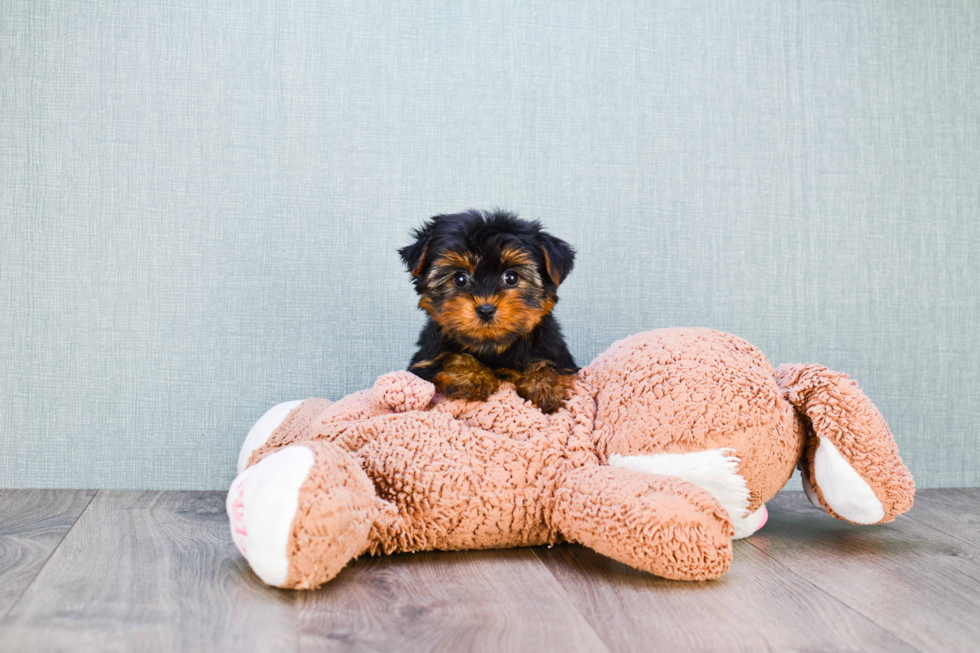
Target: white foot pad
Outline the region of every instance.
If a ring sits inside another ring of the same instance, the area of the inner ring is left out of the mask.
[[[227,496],[226,507],[230,521],[233,541],[258,576],[269,585],[280,586],[286,581],[288,570],[287,548],[289,535],[298,506],[298,494],[315,460],[313,452],[306,446],[297,445],[287,447],[270,455],[248,469],[234,480]]]
[[[732,519],[736,532],[736,538],[746,537],[759,529],[766,519],[759,517],[750,522],[754,516],[766,514],[764,506],[755,513],[747,515],[750,495],[745,479],[737,473],[739,461],[733,449],[723,448],[682,454],[662,454],[623,456],[618,454],[609,455],[609,464],[637,471],[679,478],[708,491],[716,498]]]
[[[754,512],[741,519],[733,519],[733,523],[735,528],[735,534],[732,539],[738,540],[750,536],[762,528],[768,520],[768,512],[765,503]]]
[[[821,491],[824,499],[831,509],[846,520],[858,524],[876,524],[884,517],[884,507],[868,484],[847,461],[828,438],[820,437],[814,460],[814,480]],[[814,490],[804,476],[804,489],[808,497],[815,506],[823,509]]]
[[[250,430],[243,444],[238,460],[238,474],[242,473],[247,465],[253,451],[265,444],[273,433],[293,409],[301,404],[304,400],[296,400],[279,404],[268,410],[256,423]]]
[[[735,529],[734,539],[741,539],[749,536],[761,529],[768,519],[768,513],[764,504],[753,513],[748,513],[750,494],[745,479],[737,473],[739,459],[734,456],[735,450],[722,448],[684,454],[664,454],[625,456],[614,454],[609,457],[609,465],[621,466],[631,470],[680,478],[711,492],[730,515]]]

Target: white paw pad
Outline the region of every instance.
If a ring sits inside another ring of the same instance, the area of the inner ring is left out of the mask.
[[[763,526],[767,515],[764,505],[755,512],[748,515],[750,493],[746,481],[738,472],[739,461],[733,449],[721,448],[681,454],[663,453],[659,454],[624,456],[615,453],[609,457],[609,464],[637,471],[679,478],[710,492],[728,513],[735,528],[735,539],[747,537]]]
[[[733,524],[736,532],[732,538],[736,540],[751,536],[763,527],[768,519],[768,512],[765,503],[754,512],[750,513],[744,517],[733,519]]]
[[[858,524],[876,524],[884,517],[884,507],[870,486],[847,461],[831,441],[825,437],[820,437],[814,460],[814,481],[821,491],[824,500],[834,512],[849,521]],[[804,476],[803,480],[804,490],[812,504],[823,510],[815,491]]]
[[[286,581],[288,570],[287,546],[293,520],[297,511],[299,492],[315,460],[314,453],[307,447],[298,445],[287,447],[268,456],[242,473],[233,481],[227,497],[226,504],[234,543],[258,576],[269,585],[280,586]]]

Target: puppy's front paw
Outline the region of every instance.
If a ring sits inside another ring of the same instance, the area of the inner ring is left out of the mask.
[[[484,401],[498,389],[499,381],[491,370],[484,366],[472,356],[467,354],[450,354],[443,362],[443,368],[434,379],[435,386],[449,399],[463,399],[473,401]]]
[[[531,402],[544,413],[553,413],[563,406],[573,385],[574,375],[561,372],[549,363],[545,361],[530,364],[518,380],[516,386],[518,395]]]

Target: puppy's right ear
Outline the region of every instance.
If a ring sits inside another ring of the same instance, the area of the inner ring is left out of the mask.
[[[420,273],[424,266],[427,258],[429,246],[431,242],[431,237],[418,240],[414,243],[398,250],[401,257],[413,277],[417,277]]]
[[[436,220],[431,220],[420,229],[414,230],[415,242],[398,250],[399,254],[413,277],[417,277],[424,268],[430,254],[430,246],[433,240],[436,224]]]

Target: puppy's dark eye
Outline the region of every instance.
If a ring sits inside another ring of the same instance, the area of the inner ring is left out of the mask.
[[[461,272],[456,273],[453,280],[456,287],[462,288],[467,284],[468,280],[468,276]]]
[[[507,286],[513,287],[517,285],[519,281],[519,277],[515,271],[509,270],[504,275],[504,281]]]

